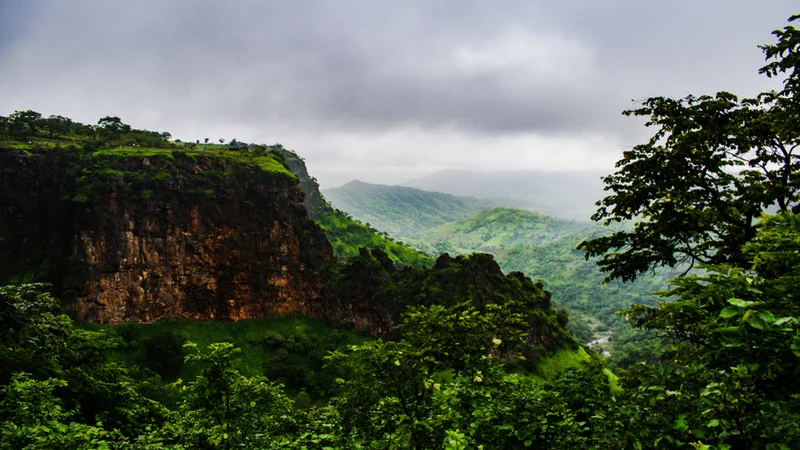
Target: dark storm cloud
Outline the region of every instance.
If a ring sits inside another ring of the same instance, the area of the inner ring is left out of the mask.
[[[750,1],[664,2],[634,0],[561,2],[449,0],[383,1],[203,1],[120,1],[0,0],[0,115],[21,108],[32,108],[48,114],[64,114],[86,122],[111,113],[135,125],[186,133],[215,133],[255,140],[271,136],[330,149],[319,158],[372,158],[373,165],[413,160],[417,154],[389,138],[397,134],[435,147],[455,161],[467,161],[494,139],[507,141],[505,156],[535,152],[551,153],[561,145],[552,137],[587,140],[563,145],[572,148],[591,148],[611,156],[644,134],[638,121],[620,117],[620,111],[631,106],[630,100],[649,96],[712,92],[722,89],[753,94],[771,85],[756,72],[763,60],[756,44],[773,41],[768,32],[783,25],[795,6],[793,1],[754,2]],[[337,142],[355,146],[372,139],[385,144],[353,151],[336,147]],[[550,147],[542,148],[542,141],[515,140],[514,136],[542,137]]]
[[[30,2],[3,2],[4,24],[16,32],[6,32],[5,60],[12,62],[0,74],[48,91],[48,84],[70,78],[87,80],[86,90],[100,89],[106,97],[136,103],[157,98],[174,98],[176,109],[204,109],[210,103],[242,120],[304,120],[351,128],[451,127],[486,133],[529,132],[572,132],[602,128],[614,124],[620,109],[630,97],[654,91],[650,86],[682,93],[682,88],[696,87],[702,73],[717,73],[759,60],[750,27],[733,36],[730,28],[761,22],[780,25],[787,14],[787,2],[757,6],[743,2],[688,3],[618,2],[574,2],[565,8],[554,3],[434,1],[400,2],[242,2],[183,1],[179,2]],[[770,28],[759,27],[756,32],[765,38]]]

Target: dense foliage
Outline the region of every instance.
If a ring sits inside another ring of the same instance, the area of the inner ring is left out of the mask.
[[[543,281],[545,288],[552,292],[555,300],[570,311],[570,325],[577,338],[585,342],[596,340],[596,348],[608,351],[611,357],[609,363],[615,366],[627,366],[633,363],[653,358],[653,348],[662,344],[651,333],[628,327],[623,317],[618,316],[615,312],[626,309],[635,304],[654,306],[658,298],[652,293],[668,288],[668,280],[681,274],[683,269],[659,269],[650,274],[641,276],[633,282],[624,283],[617,281],[603,284],[604,276],[595,266],[596,259],[585,260],[582,253],[574,247],[589,236],[604,234],[604,230],[589,229],[540,245],[517,245],[494,253],[503,270],[516,270]]]
[[[6,286],[0,292],[3,331],[1,431],[5,448],[94,448],[98,447],[171,448],[465,448],[482,445],[486,448],[570,448],[793,448],[800,440],[800,407],[794,381],[800,362],[800,308],[795,300],[800,262],[800,216],[786,214],[763,220],[758,236],[742,250],[753,263],[749,271],[726,266],[707,267],[705,274],[683,277],[666,296],[677,299],[654,307],[635,306],[628,314],[637,326],[664,330],[675,344],[661,364],[635,366],[619,380],[623,389],[615,388],[599,362],[590,362],[547,380],[520,369],[531,335],[531,327],[543,310],[544,293],[511,274],[492,296],[439,292],[440,299],[408,295],[405,301],[415,301],[402,316],[396,339],[369,341],[342,347],[327,356],[327,364],[342,372],[334,398],[324,407],[305,409],[288,397],[284,388],[259,375],[245,377],[234,366],[238,351],[232,344],[186,345],[187,362],[201,368],[196,378],[159,388],[135,366],[119,365],[110,354],[122,342],[111,330],[89,331],[75,328],[67,317],[56,314],[54,301],[37,286]],[[484,256],[441,261],[441,275],[426,277],[439,289],[451,287],[486,263]],[[363,264],[353,264],[353,273],[363,273],[365,265],[383,264],[373,255],[363,255]],[[518,282],[530,295],[514,295],[512,286]],[[412,292],[413,278],[397,290]]]
[[[519,271],[534,279],[541,279],[545,288],[553,293],[556,303],[570,310],[570,327],[578,339],[587,342],[599,339],[606,342],[596,348],[609,351],[612,356],[611,363],[626,366],[632,363],[653,358],[651,348],[660,344],[650,334],[630,329],[616,312],[636,304],[654,305],[658,299],[652,292],[668,288],[667,280],[682,273],[686,268],[672,270],[660,269],[629,283],[614,282],[604,284],[604,275],[596,269],[595,258],[586,260],[576,246],[587,238],[607,235],[607,231],[587,223],[557,219],[518,209],[496,208],[465,219],[442,225],[417,234],[417,239],[406,239],[410,244],[431,254],[446,252],[465,255],[475,252],[485,252],[493,254],[502,269],[508,272]]]
[[[259,374],[243,375],[236,361],[242,352],[231,343],[185,344],[186,326],[209,329],[196,323],[176,322],[153,326],[76,328],[68,317],[57,313],[57,303],[41,285],[11,285],[0,289],[0,320],[3,324],[0,384],[4,393],[0,417],[3,448],[228,448],[240,446],[251,448],[310,448],[428,447],[451,440],[489,443],[507,440],[561,442],[557,433],[502,429],[491,411],[503,403],[509,417],[518,413],[532,414],[527,401],[537,392],[544,396],[537,407],[569,419],[559,427],[571,431],[577,414],[547,386],[563,369],[550,374],[546,359],[559,349],[558,361],[568,367],[589,369],[584,378],[607,396],[611,394],[607,376],[592,359],[570,365],[573,341],[563,329],[564,319],[549,304],[549,295],[519,274],[504,276],[489,256],[441,258],[434,269],[397,270],[384,254],[362,252],[357,260],[343,268],[331,287],[343,295],[367,274],[389,277],[376,296],[390,296],[404,313],[390,340],[355,341],[346,337],[327,349],[308,335],[283,336],[266,328],[251,328],[241,336],[252,346],[270,348],[263,372],[290,383],[303,383],[297,368],[337,377],[324,397],[336,396],[325,406],[314,408],[302,391],[293,402],[284,388]],[[481,424],[453,409],[453,404],[483,402],[485,421]],[[183,345],[187,367],[199,368],[188,373],[174,357],[176,348]],[[332,350],[323,366],[313,367],[318,350]],[[170,379],[180,373],[190,378],[163,385],[158,378]],[[469,425],[476,430],[468,436],[460,431]],[[293,364],[284,358],[307,358]],[[529,385],[531,394],[516,389]],[[488,400],[496,392],[498,403]]]

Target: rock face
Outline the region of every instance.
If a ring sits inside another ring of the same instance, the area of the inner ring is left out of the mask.
[[[147,156],[83,155],[52,151],[26,155],[16,150],[0,150],[0,284],[12,277],[31,273],[34,278],[52,282],[56,293],[79,322],[118,322],[135,319],[147,322],[172,317],[231,320],[289,313],[312,313],[321,309],[324,267],[335,259],[323,232],[308,216],[296,178],[284,173],[266,171],[257,165],[206,155],[190,155],[168,152]]]

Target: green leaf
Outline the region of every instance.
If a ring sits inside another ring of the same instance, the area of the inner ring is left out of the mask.
[[[720,312],[719,316],[725,319],[728,319],[735,316],[744,313],[744,308],[737,306],[727,306]]]
[[[764,310],[756,312],[756,316],[759,318],[763,321],[768,324],[774,323],[776,320],[773,314],[769,311],[762,311]]]
[[[800,336],[795,336],[791,345],[791,350],[796,357],[800,358]]]
[[[709,428],[713,428],[719,426],[719,421],[716,419],[712,419],[714,420],[709,421],[707,425]]]
[[[731,327],[726,327],[721,330],[724,340],[725,338],[728,342],[735,343],[741,343],[744,338],[744,333],[742,327],[733,326]]]
[[[748,324],[754,328],[761,330],[763,330],[767,328],[767,324],[761,319],[758,317],[750,317],[747,321]]]
[[[681,432],[685,432],[688,428],[688,424],[685,419],[682,414],[682,416],[675,420],[673,424],[672,428],[677,430]]]
[[[731,298],[727,300],[729,304],[740,307],[745,308],[754,305],[756,302],[742,300],[742,299],[735,298]]]

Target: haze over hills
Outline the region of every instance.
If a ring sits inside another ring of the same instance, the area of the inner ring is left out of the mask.
[[[608,174],[600,171],[585,171],[551,172],[526,170],[510,171],[472,171],[447,169],[407,182],[403,185],[425,190],[486,199],[503,199],[503,205],[532,210],[554,217],[587,221],[596,209],[594,203],[604,197],[603,184],[600,178]]]
[[[474,252],[484,252],[493,253],[505,248],[523,244],[538,244],[551,241],[585,228],[592,227],[592,223],[554,218],[530,211],[501,207],[479,213],[474,216],[438,226],[416,234],[412,239],[408,239],[409,243],[429,253],[434,254],[447,252],[461,254],[468,254]]]
[[[491,200],[455,196],[438,192],[431,192],[409,187],[372,184],[354,180],[340,187],[322,190],[323,194],[333,206],[347,212],[359,221],[370,224],[380,230],[396,236],[407,236],[449,222],[465,218],[500,205],[496,202]]]

